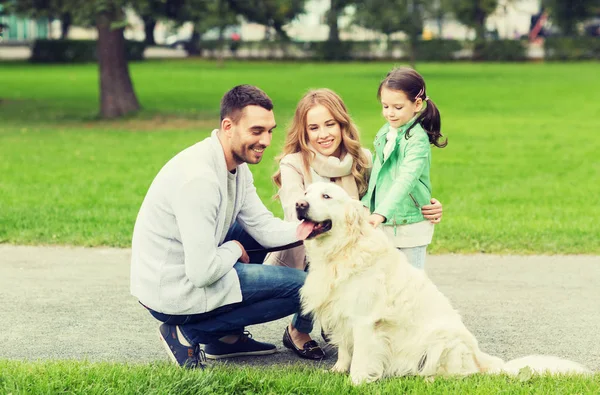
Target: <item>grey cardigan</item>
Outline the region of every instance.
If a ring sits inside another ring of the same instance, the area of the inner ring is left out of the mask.
[[[227,170],[223,148],[214,130],[210,137],[182,151],[169,161],[159,172],[152,183],[142,204],[135,224],[132,243],[131,278],[131,293],[144,305],[158,312],[176,315],[196,314],[211,311],[221,306],[242,301],[242,297],[239,280],[233,267],[241,255],[241,249],[233,240],[219,245],[224,226],[227,201]],[[246,163],[237,167],[236,197],[232,217],[257,241],[265,247],[274,247],[298,241],[295,235],[297,223],[284,221],[273,216],[264,205],[257,194],[252,175]]]

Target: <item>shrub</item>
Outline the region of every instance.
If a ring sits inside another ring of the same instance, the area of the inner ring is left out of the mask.
[[[521,61],[526,60],[526,49],[523,41],[517,40],[493,40],[491,41],[486,41],[476,42],[473,57],[474,60],[492,61]]]
[[[93,40],[54,40],[40,39],[35,41],[32,50],[30,61],[38,63],[76,63],[93,62],[97,61],[97,53],[96,51],[97,41]],[[126,55],[128,60],[143,60],[145,45],[143,42],[131,41],[126,41]]]
[[[545,59],[550,60],[579,60],[600,59],[600,39],[596,37],[547,37],[544,42],[544,47]]]
[[[422,61],[447,61],[455,59],[455,54],[462,49],[462,45],[460,41],[448,39],[433,39],[431,40],[423,40],[418,42],[417,47],[417,60]]]

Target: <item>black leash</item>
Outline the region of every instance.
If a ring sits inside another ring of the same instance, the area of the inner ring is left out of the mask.
[[[290,249],[299,246],[303,245],[303,241],[298,241],[293,243],[277,247],[256,249],[246,250],[247,253],[267,253],[280,251]]]

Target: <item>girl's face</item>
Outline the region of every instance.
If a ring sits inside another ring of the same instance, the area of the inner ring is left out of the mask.
[[[306,131],[309,144],[319,153],[326,156],[335,156],[339,158],[341,154],[341,149],[342,137],[340,124],[334,118],[328,109],[324,106],[318,104],[310,109],[307,113],[306,120]]]
[[[381,93],[382,114],[392,127],[398,128],[410,121],[422,108],[422,99],[420,98],[416,99],[415,102],[410,101],[409,99],[403,91],[389,89],[385,87],[383,87]]]

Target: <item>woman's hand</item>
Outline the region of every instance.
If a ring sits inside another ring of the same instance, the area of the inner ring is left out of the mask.
[[[369,216],[367,220],[368,220],[368,223],[372,225],[375,228],[385,221],[385,217],[381,216],[383,215],[376,214],[374,213]]]
[[[422,213],[425,219],[429,219],[432,224],[436,224],[441,222],[442,213],[443,209],[442,204],[436,199],[432,197],[430,205],[426,205],[422,207]]]
[[[247,252],[243,245],[238,241],[236,240],[232,240],[238,244],[242,252],[241,256],[239,259],[240,262],[245,263],[249,263],[249,257]]]

